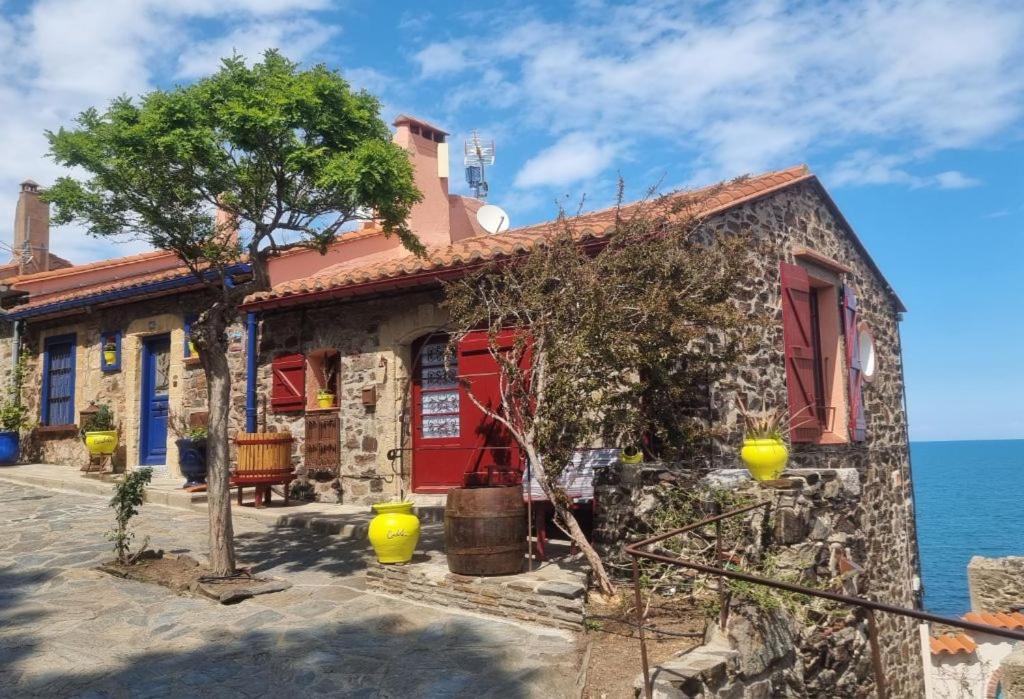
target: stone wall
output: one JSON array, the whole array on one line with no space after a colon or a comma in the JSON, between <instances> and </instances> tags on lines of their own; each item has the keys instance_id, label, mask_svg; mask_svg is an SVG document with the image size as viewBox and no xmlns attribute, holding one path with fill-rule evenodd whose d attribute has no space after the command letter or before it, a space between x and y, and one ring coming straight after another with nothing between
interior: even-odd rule
<instances>
[{"instance_id":1,"label":"stone wall","mask_svg":"<svg viewBox=\"0 0 1024 699\"><path fill-rule=\"evenodd\" d=\"M22 341L30 356L22 397L30 409L31 420L38 423L41 398L42 354L46 338L74 333L76 343L75 374L75 418L92 403L110 405L118 428L120 444L115 459L115 464L135 468L139 462L141 379L140 362L144 338L167 333L171 342L169 400L171 410L186 419L190 413L206 411L206 385L204 373L197 359L184 357L185 335L184 318L201 311L206 302L201 291L165 298L151 299L57 319L25 322ZM53 434L35 428L25 441L23 459L79 466L87 462L89 457L76 430ZM231 329L232 342L228 357L235 377L235 393L244 402L244 339L239 325ZM121 366L119 371L101 371L101 333L121 331ZM176 436L169 429L166 474L178 476ZM0 361L11 362L9 342L0 352Z\"/></svg>"},{"instance_id":2,"label":"stone wall","mask_svg":"<svg viewBox=\"0 0 1024 699\"><path fill-rule=\"evenodd\" d=\"M351 304L289 310L281 313L266 313L262 320L259 350L258 391L261 396L271 395L273 358L279 354L337 350L340 354L340 387L337 406L341 423L340 471L337 478L310 478L303 459L304 411L276 413L266 400L261 402L260 417L270 431L288 430L296 437L293 458L300 485L309 488L318 500L368 504L409 493L410 485L409 456L400 452L397 459L388 459L387 451L404 446L402 422L408 406L411 345L416 339L443 326L447 318L440 307L441 292L426 292ZM376 389L376 405L363 405L364 388Z\"/></svg>"},{"instance_id":3,"label":"stone wall","mask_svg":"<svg viewBox=\"0 0 1024 699\"><path fill-rule=\"evenodd\" d=\"M1004 699L1024 699L1024 646L1016 650L1004 660L1000 667L1001 672L1000 677Z\"/></svg>"},{"instance_id":4,"label":"stone wall","mask_svg":"<svg viewBox=\"0 0 1024 699\"><path fill-rule=\"evenodd\" d=\"M975 555L970 561L967 570L972 612L1006 612L1024 610L1024 557L987 558Z\"/></svg>"},{"instance_id":5,"label":"stone wall","mask_svg":"<svg viewBox=\"0 0 1024 699\"><path fill-rule=\"evenodd\" d=\"M735 552L743 560L742 568L756 574L761 566L771 566L762 576L874 598L871 578L862 570L870 551L870 531L862 525L868 514L864 508L865 495L859 469L795 469L785 472L790 488L765 488L751 481L745 469L720 469L706 474L651 464L618 465L601 475L596 494L599 504L595 531L599 550L623 572L629 571L621 551L622 544L652 534L649 523L671 498L672 491L705 492L725 488L744 501L768 500L772 505L767 523L760 509L742 517L743 540L724 541L726 550ZM732 696L725 690L736 680L746 678L756 684L768 679L780 681L774 670L784 671L785 682L799 689L793 696L857 697L870 693L873 686L865 615L853 608L819 600L810 605L803 601L779 611L777 617L746 617L770 635L783 636L790 633L800 653L796 663L770 661L773 670L741 671L747 650L758 647L737 627L702 650L699 665L715 656L729 672L719 677L722 694L710 693L705 696ZM883 658L894 697L916 697L920 694L902 684L920 662L917 644L909 660ZM740 650L736 665L728 660L726 650Z\"/></svg>"},{"instance_id":6,"label":"stone wall","mask_svg":"<svg viewBox=\"0 0 1024 699\"><path fill-rule=\"evenodd\" d=\"M470 577L449 573L443 555L432 551L430 560L408 565L385 565L372 562L367 569L367 585L369 589L426 603L458 608L492 616L577 631L583 631L585 592L585 577L547 565L543 571L512 576L486 577Z\"/></svg>"}]
</instances>

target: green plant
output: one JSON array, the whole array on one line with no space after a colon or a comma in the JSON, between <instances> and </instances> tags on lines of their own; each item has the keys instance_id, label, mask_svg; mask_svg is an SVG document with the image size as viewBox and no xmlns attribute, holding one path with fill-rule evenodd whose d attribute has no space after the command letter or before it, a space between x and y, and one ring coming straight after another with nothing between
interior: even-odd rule
<instances>
[{"instance_id":1,"label":"green plant","mask_svg":"<svg viewBox=\"0 0 1024 699\"><path fill-rule=\"evenodd\" d=\"M116 352L117 348L116 341L108 339L104 344L104 351L112 352Z\"/></svg>"},{"instance_id":2,"label":"green plant","mask_svg":"<svg viewBox=\"0 0 1024 699\"><path fill-rule=\"evenodd\" d=\"M142 505L145 487L152 479L152 468L141 468L125 475L123 479L114 484L114 494L109 504L115 510L115 528L107 533L107 538L113 542L117 560L124 565L132 565L145 548L149 538L147 536L135 557L130 554L130 544L135 535L129 528L130 521L138 512L138 508Z\"/></svg>"},{"instance_id":3,"label":"green plant","mask_svg":"<svg viewBox=\"0 0 1024 699\"><path fill-rule=\"evenodd\" d=\"M96 411L87 415L83 420L80 430L83 437L89 432L110 431L115 430L115 425L113 412L108 404L101 404L96 407Z\"/></svg>"},{"instance_id":4,"label":"green plant","mask_svg":"<svg viewBox=\"0 0 1024 699\"><path fill-rule=\"evenodd\" d=\"M737 398L737 405L743 422L745 439L751 440L770 439L785 442L790 422L787 409L782 407L772 409L752 410L748 407L747 401L741 398Z\"/></svg>"},{"instance_id":5,"label":"green plant","mask_svg":"<svg viewBox=\"0 0 1024 699\"><path fill-rule=\"evenodd\" d=\"M334 393L328 389L319 389L316 394L318 399L332 397L334 396Z\"/></svg>"},{"instance_id":6,"label":"green plant","mask_svg":"<svg viewBox=\"0 0 1024 699\"><path fill-rule=\"evenodd\" d=\"M182 414L171 410L168 415L168 425L172 432L177 438L198 441L206 440L208 436L208 429L206 425L192 425Z\"/></svg>"},{"instance_id":7,"label":"green plant","mask_svg":"<svg viewBox=\"0 0 1024 699\"><path fill-rule=\"evenodd\" d=\"M27 350L23 350L13 368L9 383L4 397L0 403L0 430L13 432L25 429L28 425L29 408L21 402L21 398L23 382L29 354Z\"/></svg>"}]
</instances>

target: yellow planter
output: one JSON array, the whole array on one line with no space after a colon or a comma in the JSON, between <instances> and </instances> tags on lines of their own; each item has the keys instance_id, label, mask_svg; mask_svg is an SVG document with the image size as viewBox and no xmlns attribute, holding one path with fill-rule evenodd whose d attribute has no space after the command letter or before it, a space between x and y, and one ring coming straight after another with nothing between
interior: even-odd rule
<instances>
[{"instance_id":1,"label":"yellow planter","mask_svg":"<svg viewBox=\"0 0 1024 699\"><path fill-rule=\"evenodd\" d=\"M104 350L103 353L105 364L109 366L114 364L117 358L117 354L115 350Z\"/></svg>"},{"instance_id":2,"label":"yellow planter","mask_svg":"<svg viewBox=\"0 0 1024 699\"><path fill-rule=\"evenodd\" d=\"M113 454L117 446L117 431L94 431L85 433L85 444L88 450L91 455L108 455Z\"/></svg>"},{"instance_id":3,"label":"yellow planter","mask_svg":"<svg viewBox=\"0 0 1024 699\"><path fill-rule=\"evenodd\" d=\"M189 353L189 357L197 357L197 349L193 341L189 340L188 343Z\"/></svg>"},{"instance_id":4,"label":"yellow planter","mask_svg":"<svg viewBox=\"0 0 1024 699\"><path fill-rule=\"evenodd\" d=\"M773 439L746 439L741 450L741 458L753 477L759 481L772 480L776 479L782 474L788 460L789 453L787 448L781 440Z\"/></svg>"},{"instance_id":5,"label":"yellow planter","mask_svg":"<svg viewBox=\"0 0 1024 699\"><path fill-rule=\"evenodd\" d=\"M323 394L325 395L318 394L316 400L319 408L324 409L334 407L335 400L335 396L332 394Z\"/></svg>"},{"instance_id":6,"label":"yellow planter","mask_svg":"<svg viewBox=\"0 0 1024 699\"><path fill-rule=\"evenodd\" d=\"M412 512L413 502L400 502L398 503L379 503L372 506L377 515L369 524L369 539L380 563L408 563L412 558L420 535L420 522Z\"/></svg>"}]
</instances>

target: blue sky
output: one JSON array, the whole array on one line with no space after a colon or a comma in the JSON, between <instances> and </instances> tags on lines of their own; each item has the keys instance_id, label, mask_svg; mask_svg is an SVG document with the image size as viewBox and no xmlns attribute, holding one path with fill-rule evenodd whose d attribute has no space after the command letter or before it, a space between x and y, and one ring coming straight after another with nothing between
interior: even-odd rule
<instances>
[{"instance_id":1,"label":"blue sky","mask_svg":"<svg viewBox=\"0 0 1024 699\"><path fill-rule=\"evenodd\" d=\"M473 127L497 142L497 163L491 173L491 200L509 209L514 225L551 217L558 202L598 207L611 203L620 173L634 196L654 184L670 189L806 162L819 175L910 309L903 327L913 438L922 439L1024 437L1021 307L1024 299L1020 269L1024 255L1024 5L1015 1L665 2L422 3L309 0L107 0L39 0L0 3L0 192L0 221L12 221L17 182L29 176L46 185L58 172L45 158L42 131L67 122L76 111L114 97L194 79L215 69L219 58L235 50L249 57L276 46L296 60L327 63L382 98L387 120L404 111L429 119L452 133L453 153ZM72 228L53 234L53 250L78 262L135 250L133 243L113 251ZM452 190L466 191L457 175Z\"/></svg>"}]
</instances>

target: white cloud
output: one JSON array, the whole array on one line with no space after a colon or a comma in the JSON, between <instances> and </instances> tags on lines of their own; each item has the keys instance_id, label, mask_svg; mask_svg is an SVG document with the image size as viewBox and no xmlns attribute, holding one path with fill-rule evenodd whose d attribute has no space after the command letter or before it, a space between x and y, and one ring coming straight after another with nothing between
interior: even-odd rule
<instances>
[{"instance_id":1,"label":"white cloud","mask_svg":"<svg viewBox=\"0 0 1024 699\"><path fill-rule=\"evenodd\" d=\"M964 189L978 186L982 184L980 180L966 175L960 171L952 170L939 173L933 177L938 187L942 189Z\"/></svg>"},{"instance_id":2,"label":"white cloud","mask_svg":"<svg viewBox=\"0 0 1024 699\"><path fill-rule=\"evenodd\" d=\"M467 54L468 47L464 42L453 42L431 43L416 53L412 58L419 64L421 77L430 78L461 72L471 66Z\"/></svg>"},{"instance_id":3,"label":"white cloud","mask_svg":"<svg viewBox=\"0 0 1024 699\"><path fill-rule=\"evenodd\" d=\"M338 32L336 28L323 25L313 19L299 19L292 21L275 20L241 25L228 34L214 40L198 43L180 55L176 76L180 78L194 79L216 71L224 57L237 53L249 61L258 60L262 53L270 48L287 47L287 55L294 60L301 60L322 46Z\"/></svg>"},{"instance_id":4,"label":"white cloud","mask_svg":"<svg viewBox=\"0 0 1024 699\"><path fill-rule=\"evenodd\" d=\"M565 186L597 175L611 164L616 156L617 148L609 144L600 144L591 133L572 133L562 137L559 141L526 162L516 176L515 187L525 188L541 186Z\"/></svg>"},{"instance_id":5,"label":"white cloud","mask_svg":"<svg viewBox=\"0 0 1024 699\"><path fill-rule=\"evenodd\" d=\"M417 58L437 57L446 71L465 70L463 86L448 97L452 115L468 102L499 111L522 126L546 131L554 138L585 128L609 137L658 140L691 155L688 168L721 177L804 161L823 153L834 159L867 148L892 156L897 163L870 163L865 175L843 172L845 182L901 183L912 186L950 186L951 176L912 175L940 150L991 144L1024 114L1024 5L1004 0L982 0L968 4L951 0L828 0L812 3L772 0L695 5L645 0L590 10L580 5L576 14L562 21L536 20L518 10L501 17L490 13L471 62L459 41L429 45ZM494 74L500 75L502 90L494 90Z\"/></svg>"},{"instance_id":6,"label":"white cloud","mask_svg":"<svg viewBox=\"0 0 1024 699\"><path fill-rule=\"evenodd\" d=\"M0 153L0 240L9 241L19 182L31 177L45 186L64 172L46 158L47 146L43 131L69 124L77 113L90 106L102 107L111 99L122 94L135 95L154 87L167 68L180 70L180 77L191 77L216 68L217 59L235 49L252 58L269 46L279 46L298 61L327 42L336 30L306 13L327 6L327 0L221 0L215 3L185 0L168 3L154 0L39 0L17 12L6 2L0 20ZM111 243L93 240L72 226L51 231L52 252L78 262L111 256ZM146 247L137 241L116 243L116 254L130 254Z\"/></svg>"}]
</instances>

